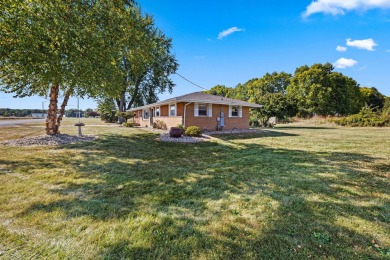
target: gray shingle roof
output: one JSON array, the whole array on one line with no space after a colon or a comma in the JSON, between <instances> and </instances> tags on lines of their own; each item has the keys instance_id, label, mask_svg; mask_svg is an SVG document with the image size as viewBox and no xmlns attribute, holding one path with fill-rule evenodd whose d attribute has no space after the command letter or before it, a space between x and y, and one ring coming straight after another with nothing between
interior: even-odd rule
<instances>
[{"instance_id":1,"label":"gray shingle roof","mask_svg":"<svg viewBox=\"0 0 390 260\"><path fill-rule=\"evenodd\" d=\"M235 99L228 98L214 95L208 94L201 92L195 92L193 93L187 94L173 98L161 101L151 104L136 108L133 108L128 111L132 111L150 107L167 104L171 103L186 102L210 103L214 104L233 105L250 107L255 108L263 107L260 105Z\"/></svg>"}]
</instances>

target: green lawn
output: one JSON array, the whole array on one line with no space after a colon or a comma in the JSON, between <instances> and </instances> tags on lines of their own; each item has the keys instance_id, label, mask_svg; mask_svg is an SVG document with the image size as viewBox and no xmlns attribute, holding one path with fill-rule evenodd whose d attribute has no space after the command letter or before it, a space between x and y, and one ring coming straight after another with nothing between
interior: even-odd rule
<instances>
[{"instance_id":1,"label":"green lawn","mask_svg":"<svg viewBox=\"0 0 390 260\"><path fill-rule=\"evenodd\" d=\"M97 120L83 120L87 125L82 132L100 136L95 142L57 146L35 147L0 147L0 258L10 259L27 258L74 259L295 259L319 258L334 259L390 259L390 128L340 128L288 126L279 127L256 134L226 135L209 142L193 144L162 143L156 139L157 135L143 130L99 125ZM44 133L42 125L0 128L0 140ZM76 134L77 130L72 119L66 119L61 132Z\"/></svg>"}]
</instances>

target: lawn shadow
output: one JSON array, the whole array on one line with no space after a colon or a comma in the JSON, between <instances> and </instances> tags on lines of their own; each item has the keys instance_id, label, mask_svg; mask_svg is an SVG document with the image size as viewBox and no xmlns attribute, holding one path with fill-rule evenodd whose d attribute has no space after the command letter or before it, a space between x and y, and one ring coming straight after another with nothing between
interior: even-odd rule
<instances>
[{"instance_id":1,"label":"lawn shadow","mask_svg":"<svg viewBox=\"0 0 390 260\"><path fill-rule=\"evenodd\" d=\"M369 156L352 153L318 153L289 149L276 149L255 143L240 143L240 148L227 144L231 140L246 139L235 135L218 136L220 143L180 144L159 142L154 133L144 133L130 136L116 135L107 135L93 142L61 146L56 149L67 153L59 153L58 161L66 162L77 174L78 182L58 181L50 192L60 195L62 199L49 203L36 203L18 216L60 211L69 219L85 216L102 222L134 220L141 215L148 221L140 223L135 232L142 232L147 243L143 246L137 245L131 236L103 245L100 254L107 258L194 258L211 253L216 258L228 259L241 258L260 258L299 259L311 257L340 258L381 258L374 249L367 249L376 238L370 233L362 234L339 223L339 218L351 219L356 218L386 227L389 201L383 200L383 204L361 206L354 203L359 200L369 201L377 199L379 193L388 193L382 178L368 173L354 166L355 162L375 160ZM246 137L251 138L295 136L290 134L271 130ZM55 169L59 164L48 161L25 162L24 167L45 167ZM356 192L356 186L364 187L365 192ZM15 162L11 168L23 167Z\"/></svg>"},{"instance_id":2,"label":"lawn shadow","mask_svg":"<svg viewBox=\"0 0 390 260\"><path fill-rule=\"evenodd\" d=\"M274 128L276 129L300 129L317 130L329 130L336 129L338 128L327 126L293 126L285 125L281 126L279 125Z\"/></svg>"},{"instance_id":3,"label":"lawn shadow","mask_svg":"<svg viewBox=\"0 0 390 260\"><path fill-rule=\"evenodd\" d=\"M231 140L248 139L262 138L273 137L298 136L298 134L293 134L285 132L280 131L276 131L268 129L267 130L263 129L265 130L261 130L254 132L249 132L235 133L217 134L213 134L212 137L223 140L227 141Z\"/></svg>"}]
</instances>

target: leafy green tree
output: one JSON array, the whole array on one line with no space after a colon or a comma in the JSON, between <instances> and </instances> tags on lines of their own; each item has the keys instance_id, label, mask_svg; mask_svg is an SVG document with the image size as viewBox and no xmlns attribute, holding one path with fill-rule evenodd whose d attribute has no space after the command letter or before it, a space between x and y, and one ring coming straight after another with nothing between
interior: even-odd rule
<instances>
[{"instance_id":1,"label":"leafy green tree","mask_svg":"<svg viewBox=\"0 0 390 260\"><path fill-rule=\"evenodd\" d=\"M370 88L366 87L361 87L363 88L360 88L361 95L361 99L363 104L366 104L371 107L375 110L377 111L382 109L384 106L386 97L382 94L374 87Z\"/></svg>"},{"instance_id":2,"label":"leafy green tree","mask_svg":"<svg viewBox=\"0 0 390 260\"><path fill-rule=\"evenodd\" d=\"M157 94L168 90L170 93L175 85L169 76L177 71L178 64L174 56L171 52L172 44L172 40L164 35L159 29L155 27L152 17L147 15L143 16L139 10L134 10L133 13L135 18L134 26L137 30L123 38L124 46L121 52L121 61L119 65L119 69L123 75L123 80L117 83L113 91L104 93L106 95L115 99L119 111L122 112L134 106L139 106L155 102L158 100Z\"/></svg>"},{"instance_id":3,"label":"leafy green tree","mask_svg":"<svg viewBox=\"0 0 390 260\"><path fill-rule=\"evenodd\" d=\"M330 115L341 115L354 114L360 111L363 104L360 103L361 97L360 88L358 83L353 79L342 74L337 72L332 72L329 76L329 81L331 90L329 100L327 101L328 109L323 109Z\"/></svg>"},{"instance_id":4,"label":"leafy green tree","mask_svg":"<svg viewBox=\"0 0 390 260\"><path fill-rule=\"evenodd\" d=\"M360 110L359 99L360 99L359 86L356 81L337 72L333 72L333 66L329 63L323 64L315 64L310 67L306 65L296 69L294 76L291 80L291 84L287 88L287 95L297 106L299 115L303 116L316 114L319 115L344 115L354 113Z\"/></svg>"},{"instance_id":5,"label":"leafy green tree","mask_svg":"<svg viewBox=\"0 0 390 260\"><path fill-rule=\"evenodd\" d=\"M217 85L213 87L206 91L204 91L204 93L214 95L225 97L233 98L237 98L235 96L234 89L229 87L227 87L224 85Z\"/></svg>"},{"instance_id":6,"label":"leafy green tree","mask_svg":"<svg viewBox=\"0 0 390 260\"><path fill-rule=\"evenodd\" d=\"M262 107L251 111L251 116L254 121L259 120L261 125L266 126L268 121L272 117L283 118L287 117L291 115L291 107L287 99L286 95L279 93L267 93L262 96L260 100Z\"/></svg>"},{"instance_id":7,"label":"leafy green tree","mask_svg":"<svg viewBox=\"0 0 390 260\"><path fill-rule=\"evenodd\" d=\"M286 95L286 89L290 82L292 75L284 72L279 73L275 72L271 74L267 73L261 78L256 78L250 80L244 84L247 91L248 101L251 102L263 105L263 107L252 111L252 117L256 118L260 120L262 125L266 125L270 117L276 116L274 117L282 118L293 115L296 111L288 99Z\"/></svg>"},{"instance_id":8,"label":"leafy green tree","mask_svg":"<svg viewBox=\"0 0 390 260\"><path fill-rule=\"evenodd\" d=\"M386 111L390 113L390 97L385 97L384 105L383 107L383 111Z\"/></svg>"},{"instance_id":9,"label":"leafy green tree","mask_svg":"<svg viewBox=\"0 0 390 260\"><path fill-rule=\"evenodd\" d=\"M246 83L244 84L239 84L230 92L231 94L230 98L233 98L241 100L248 101L250 98L250 94L248 90L247 84Z\"/></svg>"},{"instance_id":10,"label":"leafy green tree","mask_svg":"<svg viewBox=\"0 0 390 260\"><path fill-rule=\"evenodd\" d=\"M117 115L116 114L116 106L114 100L111 98L103 98L105 99L101 99L97 100L98 106L98 108L97 109L100 115L101 120L105 122L109 122L113 123L117 121L118 119Z\"/></svg>"},{"instance_id":11,"label":"leafy green tree","mask_svg":"<svg viewBox=\"0 0 390 260\"><path fill-rule=\"evenodd\" d=\"M88 94L92 96L107 90L123 77L117 68L120 61L118 54L123 48L123 41L124 35L131 34L133 12L134 8L131 1L122 1L100 0L93 1L59 0L48 1L44 0L25 1L9 0L2 0L0 11L0 72L1 90L12 93L19 97L35 95L45 96L49 95L50 101L46 126L47 134L57 134L63 116L57 118L58 104L58 96L61 91L65 97L60 110L62 116L70 95L83 95Z\"/></svg>"},{"instance_id":12,"label":"leafy green tree","mask_svg":"<svg viewBox=\"0 0 390 260\"><path fill-rule=\"evenodd\" d=\"M121 112L117 111L115 115L118 117L122 117L124 119L124 123L125 122L129 121L127 120L132 118L136 115L135 114L134 112L130 112L126 111L127 112Z\"/></svg>"}]
</instances>

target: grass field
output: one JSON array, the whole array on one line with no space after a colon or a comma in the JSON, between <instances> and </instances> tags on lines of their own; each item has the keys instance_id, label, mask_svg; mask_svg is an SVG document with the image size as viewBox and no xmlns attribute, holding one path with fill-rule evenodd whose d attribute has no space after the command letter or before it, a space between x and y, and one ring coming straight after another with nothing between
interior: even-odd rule
<instances>
[{"instance_id":1,"label":"grass field","mask_svg":"<svg viewBox=\"0 0 390 260\"><path fill-rule=\"evenodd\" d=\"M282 126L255 134L220 135L214 141L197 144L162 143L156 139L157 135L143 130L103 125L94 119L85 121L84 134L100 135L94 142L57 146L29 147L12 147L0 146L0 258L10 259L27 258L72 259L262 259L390 259L390 128L338 128L291 125ZM0 141L45 133L41 124L21 127L0 127ZM61 133L76 134L77 130L72 119L65 119Z\"/></svg>"}]
</instances>

